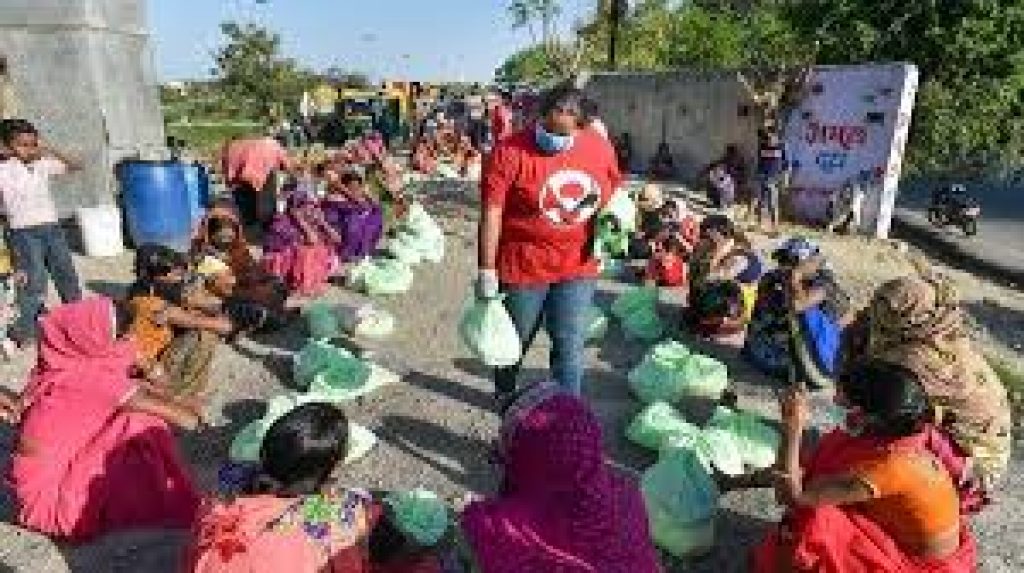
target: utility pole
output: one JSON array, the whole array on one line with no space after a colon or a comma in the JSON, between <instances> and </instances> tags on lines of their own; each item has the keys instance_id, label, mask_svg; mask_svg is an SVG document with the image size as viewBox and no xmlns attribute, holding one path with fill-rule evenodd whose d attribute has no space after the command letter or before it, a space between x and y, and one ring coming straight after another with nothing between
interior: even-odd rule
<instances>
[{"instance_id":1,"label":"utility pole","mask_svg":"<svg viewBox=\"0 0 1024 573\"><path fill-rule=\"evenodd\" d=\"M610 10L609 19L610 24L608 60L610 69L614 71L617 67L617 50L618 38L621 24L628 14L629 6L628 0L611 0L610 5Z\"/></svg>"}]
</instances>

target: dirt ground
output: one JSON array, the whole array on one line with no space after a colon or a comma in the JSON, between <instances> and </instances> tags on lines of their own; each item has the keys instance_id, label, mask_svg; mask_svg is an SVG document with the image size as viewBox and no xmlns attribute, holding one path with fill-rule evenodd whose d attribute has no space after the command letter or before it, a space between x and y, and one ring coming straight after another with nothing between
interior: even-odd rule
<instances>
[{"instance_id":1,"label":"dirt ground","mask_svg":"<svg viewBox=\"0 0 1024 573\"><path fill-rule=\"evenodd\" d=\"M374 429L382 442L368 457L347 469L345 483L376 488L429 487L454 502L469 492L491 492L497 479L486 455L499 421L491 411L491 394L486 372L468 358L454 331L474 269L474 210L463 189L453 187L426 198L427 208L441 219L448 235L448 256L443 264L419 266L413 291L406 296L375 301L398 317L399 328L392 339L371 349L378 361L404 375L403 382L345 407L352 418ZM304 343L302 328L294 327L283 333L223 348L216 359L211 413L218 427L180 436L182 447L203 487L212 488L232 436L243 424L260 415L263 400L289 387L291 355ZM183 536L165 532L137 532L112 536L82 547L64 546L11 526L10 499L0 499L0 571L53 572L174 572ZM624 441L622 429L639 408L628 392L624 376L641 358L644 347L624 339L616 327L600 345L589 350L588 398L605 423L607 447L614 460L642 471L654 458ZM981 344L1010 363L1022 364L1024 336L1024 293L950 270L962 289ZM743 572L745 553L779 512L769 492L740 492L724 497L715 550L707 558L687 563L666 563L668 571ZM982 570L991 573L1024 571L1024 521L1018 509L1024 502L1024 458L1018 455L1003 489L1001 502L973 522L983 551ZM821 240L835 267L859 300L867 299L874 285L910 271L910 254L896 244L855 238L826 238ZM704 349L726 361L743 405L775 415L772 385L755 373L730 350ZM111 260L78 259L79 269L91 292L118 295L129 282L129 256ZM32 357L26 356L0 368L4 385L19 390ZM547 347L542 339L529 358L525 380L543 378ZM362 296L334 288L328 297L341 305L363 303ZM622 288L621 284L603 283L598 301L606 306ZM0 432L0 464L6 464L11 441L9 429ZM679 310L670 300L663 310L667 319ZM758 245L768 249L772 241L755 235Z\"/></svg>"}]
</instances>

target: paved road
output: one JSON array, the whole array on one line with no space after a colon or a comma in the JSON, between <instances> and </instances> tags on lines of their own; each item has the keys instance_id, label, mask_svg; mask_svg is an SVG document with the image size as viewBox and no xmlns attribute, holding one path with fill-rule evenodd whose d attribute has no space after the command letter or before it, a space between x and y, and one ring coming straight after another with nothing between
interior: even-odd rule
<instances>
[{"instance_id":1,"label":"paved road","mask_svg":"<svg viewBox=\"0 0 1024 573\"><path fill-rule=\"evenodd\" d=\"M897 204L895 227L896 233L922 244L923 247L933 247L954 260L954 264L1024 286L1024 188L1013 189L1005 187L969 187L969 192L981 202L982 212L978 234L974 237L966 237L958 228L937 229L926 220L926 210L930 197L928 189L922 186L903 189Z\"/></svg>"}]
</instances>

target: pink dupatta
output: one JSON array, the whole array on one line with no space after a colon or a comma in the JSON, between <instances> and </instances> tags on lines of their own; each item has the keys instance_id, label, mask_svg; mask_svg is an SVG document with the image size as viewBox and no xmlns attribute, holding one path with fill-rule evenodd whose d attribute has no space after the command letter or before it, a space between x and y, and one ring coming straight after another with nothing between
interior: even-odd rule
<instances>
[{"instance_id":1,"label":"pink dupatta","mask_svg":"<svg viewBox=\"0 0 1024 573\"><path fill-rule=\"evenodd\" d=\"M17 500L17 519L20 525L50 535L83 542L112 530L136 527L189 527L200 499L179 456L168 426L159 418L120 409L138 388L128 374L136 353L133 343L115 341L113 304L107 298L95 298L59 307L42 320L38 363L32 372L24 394L27 405L19 431L19 449L13 456L9 479Z\"/></svg>"},{"instance_id":2,"label":"pink dupatta","mask_svg":"<svg viewBox=\"0 0 1024 573\"><path fill-rule=\"evenodd\" d=\"M471 504L462 515L462 526L482 573L655 573L661 570L649 533L646 511L641 494L636 485L607 466L602 451L601 429L593 413L577 397L554 393L511 420L502 435L506 476L506 490L495 499Z\"/></svg>"}]
</instances>

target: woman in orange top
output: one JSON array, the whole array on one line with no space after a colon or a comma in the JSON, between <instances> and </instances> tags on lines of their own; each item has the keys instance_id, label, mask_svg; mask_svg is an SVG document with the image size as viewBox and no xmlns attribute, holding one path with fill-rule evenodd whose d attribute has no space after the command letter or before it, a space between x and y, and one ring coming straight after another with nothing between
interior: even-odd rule
<instances>
[{"instance_id":1,"label":"woman in orange top","mask_svg":"<svg viewBox=\"0 0 1024 573\"><path fill-rule=\"evenodd\" d=\"M837 403L848 411L848 429L836 430L822 439L805 464L801 464L801 440L808 416L807 398L800 389L782 399L784 438L778 461L781 472L776 486L778 498L790 507L780 526L754 551L754 573L793 572L839 573L849 571L916 573L964 573L976 570L976 545L960 514L958 493L946 465L927 449L934 429L925 422L930 411L927 397L916 375L900 366L876 361L857 364L839 380Z\"/></svg>"},{"instance_id":2,"label":"woman in orange top","mask_svg":"<svg viewBox=\"0 0 1024 573\"><path fill-rule=\"evenodd\" d=\"M222 336L230 335L235 329L231 321L220 311L218 301L211 301L207 312L194 308L204 303L195 299L187 283L187 261L185 257L165 247L151 245L139 247L136 264L137 282L130 288L127 304L129 319L127 333L133 341L137 350L136 364L142 375L171 396L191 400L197 398L206 388L213 356Z\"/></svg>"}]
</instances>

